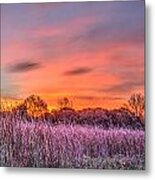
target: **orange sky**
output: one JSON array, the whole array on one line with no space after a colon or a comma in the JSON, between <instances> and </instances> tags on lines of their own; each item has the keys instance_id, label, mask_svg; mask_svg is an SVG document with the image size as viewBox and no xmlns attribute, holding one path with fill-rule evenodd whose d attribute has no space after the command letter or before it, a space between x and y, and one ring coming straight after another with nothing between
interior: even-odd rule
<instances>
[{"instance_id":1,"label":"orange sky","mask_svg":"<svg viewBox=\"0 0 155 180\"><path fill-rule=\"evenodd\" d=\"M4 4L1 8L1 17L2 21L1 32L2 36L1 41L1 89L2 97L23 99L32 94L38 94L53 108L57 107L57 100L66 97L73 101L73 107L79 109L89 107L96 107L113 108L120 107L129 98L132 93L137 92L143 93L144 89L144 1L131 1L129 2L93 2L71 3L30 4Z\"/></svg>"}]
</instances>

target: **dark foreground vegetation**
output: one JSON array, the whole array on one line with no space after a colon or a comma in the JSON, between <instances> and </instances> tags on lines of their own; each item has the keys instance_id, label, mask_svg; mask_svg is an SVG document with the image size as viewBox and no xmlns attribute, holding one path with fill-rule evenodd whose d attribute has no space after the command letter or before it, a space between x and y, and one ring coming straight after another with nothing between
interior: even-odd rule
<instances>
[{"instance_id":1,"label":"dark foreground vegetation","mask_svg":"<svg viewBox=\"0 0 155 180\"><path fill-rule=\"evenodd\" d=\"M126 108L122 108L115 110L109 110L98 108L93 109L89 108L77 111L70 107L64 106L55 111L49 112L44 102L39 100L35 101L31 99L33 101L26 101L22 104L11 110L1 110L0 115L1 118L0 123L0 166L15 167L42 167L65 168L86 168L109 169L139 169L141 170L145 168L144 133L144 119L133 112Z\"/></svg>"}]
</instances>

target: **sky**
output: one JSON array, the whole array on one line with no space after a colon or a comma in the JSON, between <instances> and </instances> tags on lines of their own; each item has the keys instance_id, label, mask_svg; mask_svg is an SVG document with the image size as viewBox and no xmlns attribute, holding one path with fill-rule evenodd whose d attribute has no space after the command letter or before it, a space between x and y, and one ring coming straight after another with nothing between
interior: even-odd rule
<instances>
[{"instance_id":1,"label":"sky","mask_svg":"<svg viewBox=\"0 0 155 180\"><path fill-rule=\"evenodd\" d=\"M1 96L10 99L23 99L32 94L36 94L40 96L53 108L57 107L58 100L64 97L68 97L73 103L73 107L77 109L92 107L114 108L119 107L126 102L133 93L144 93L144 1L138 1L94 2L54 3L22 4L5 4L1 5Z\"/></svg>"}]
</instances>

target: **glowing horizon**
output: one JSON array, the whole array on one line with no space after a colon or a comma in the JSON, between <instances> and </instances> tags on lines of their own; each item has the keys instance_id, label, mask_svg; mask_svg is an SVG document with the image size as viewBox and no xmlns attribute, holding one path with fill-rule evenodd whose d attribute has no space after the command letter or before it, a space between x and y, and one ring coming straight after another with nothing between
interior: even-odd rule
<instances>
[{"instance_id":1,"label":"glowing horizon","mask_svg":"<svg viewBox=\"0 0 155 180\"><path fill-rule=\"evenodd\" d=\"M45 100L50 107L57 107L57 101L62 98L66 97L73 101L73 108L80 109L91 107L115 108L119 107L129 99L130 95L137 92L144 93L144 1L131 1L125 2L90 2L58 3L16 4L1 4L1 81L1 91L2 97L6 97L11 100L13 97L17 99L23 99L32 94L36 94Z\"/></svg>"}]
</instances>

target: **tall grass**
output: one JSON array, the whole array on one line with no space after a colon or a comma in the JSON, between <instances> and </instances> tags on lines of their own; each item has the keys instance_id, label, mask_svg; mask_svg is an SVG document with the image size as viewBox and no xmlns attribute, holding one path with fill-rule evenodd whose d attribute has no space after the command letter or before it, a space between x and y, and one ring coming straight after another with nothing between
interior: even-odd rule
<instances>
[{"instance_id":1,"label":"tall grass","mask_svg":"<svg viewBox=\"0 0 155 180\"><path fill-rule=\"evenodd\" d=\"M70 168L95 168L106 169L104 168L113 169L144 169L144 130L134 130L122 128L113 128L105 130L105 129L93 126L69 125L52 125L47 123L41 122L23 122L12 114L11 115L3 114L1 112L0 131L0 166L23 167L37 167Z\"/></svg>"}]
</instances>

